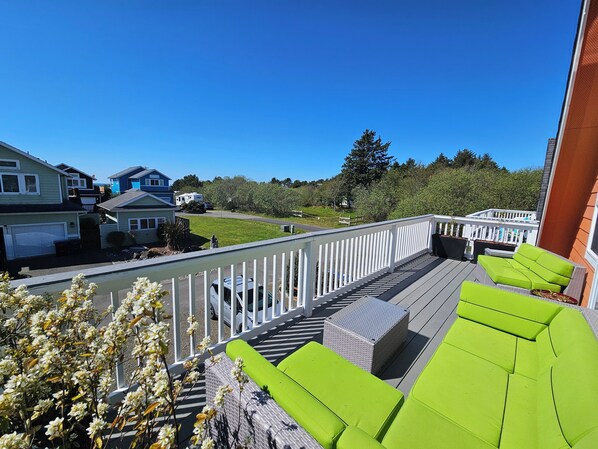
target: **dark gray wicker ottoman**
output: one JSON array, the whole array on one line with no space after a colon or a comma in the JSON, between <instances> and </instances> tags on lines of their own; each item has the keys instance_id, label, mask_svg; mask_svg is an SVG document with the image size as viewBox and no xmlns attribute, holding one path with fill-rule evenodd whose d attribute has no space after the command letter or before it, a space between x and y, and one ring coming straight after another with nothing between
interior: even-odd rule
<instances>
[{"instance_id":1,"label":"dark gray wicker ottoman","mask_svg":"<svg viewBox=\"0 0 598 449\"><path fill-rule=\"evenodd\" d=\"M370 296L365 296L326 319L324 325L323 344L354 364L372 373L377 373L397 350L405 340L408 330L409 310Z\"/></svg>"}]
</instances>

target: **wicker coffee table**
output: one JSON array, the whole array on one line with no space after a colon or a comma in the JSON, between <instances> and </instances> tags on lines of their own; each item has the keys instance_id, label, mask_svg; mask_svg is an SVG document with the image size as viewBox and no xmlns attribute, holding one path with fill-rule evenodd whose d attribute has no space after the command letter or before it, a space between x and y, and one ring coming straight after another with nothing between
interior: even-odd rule
<instances>
[{"instance_id":1,"label":"wicker coffee table","mask_svg":"<svg viewBox=\"0 0 598 449\"><path fill-rule=\"evenodd\" d=\"M408 330L409 310L389 303L370 296L365 296L326 319L324 323L324 331L323 342L325 346L333 350L346 359L369 372L376 373L384 366L405 340Z\"/></svg>"}]
</instances>

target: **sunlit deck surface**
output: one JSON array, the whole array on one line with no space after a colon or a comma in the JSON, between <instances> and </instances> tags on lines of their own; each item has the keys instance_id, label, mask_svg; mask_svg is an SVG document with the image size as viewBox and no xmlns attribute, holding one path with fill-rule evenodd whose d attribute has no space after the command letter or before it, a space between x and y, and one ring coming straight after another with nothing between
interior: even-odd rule
<instances>
[{"instance_id":1,"label":"sunlit deck surface","mask_svg":"<svg viewBox=\"0 0 598 449\"><path fill-rule=\"evenodd\" d=\"M432 355L456 317L455 310L458 302L461 283L465 280L474 280L473 270L476 266L469 262L462 262L425 255L395 269L393 273L384 274L333 299L315 309L313 314L310 318L299 317L249 341L262 355L275 364L308 342L315 341L322 343L324 322L326 318L361 297L368 295L399 305L410 310L409 329L406 341L388 365L378 376L407 395L415 380Z\"/></svg>"},{"instance_id":2,"label":"sunlit deck surface","mask_svg":"<svg viewBox=\"0 0 598 449\"><path fill-rule=\"evenodd\" d=\"M386 273L343 293L316 307L310 318L299 316L248 341L263 355L275 364L291 353L310 341L322 342L324 322L326 318L365 295L369 295L410 309L409 331L406 340L386 367L378 376L407 395L420 372L431 357L456 317L455 310L458 302L461 283L465 280L473 280L475 264L439 258L428 255L423 255L395 269L393 273ZM195 414L200 412L205 403L205 385L202 380L192 391L188 391L177 407L177 418L181 425L181 435L184 440L191 436Z\"/></svg>"}]
</instances>

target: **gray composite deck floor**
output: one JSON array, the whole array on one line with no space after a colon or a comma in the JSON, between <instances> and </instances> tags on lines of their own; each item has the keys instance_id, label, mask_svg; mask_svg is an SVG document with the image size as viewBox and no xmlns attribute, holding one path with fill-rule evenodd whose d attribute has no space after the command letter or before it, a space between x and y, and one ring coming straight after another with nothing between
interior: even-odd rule
<instances>
[{"instance_id":1,"label":"gray composite deck floor","mask_svg":"<svg viewBox=\"0 0 598 449\"><path fill-rule=\"evenodd\" d=\"M416 378L432 355L456 317L455 311L458 301L461 283L465 280L473 280L473 272L475 265L469 262L462 262L425 255L397 268L393 273L383 274L376 278L317 307L311 317L299 317L291 321L249 341L259 352L272 362L276 363L309 341L322 342L324 320L332 314L365 295L371 295L409 309L410 313L409 330L406 341L389 364L378 376L407 395Z\"/></svg>"}]
</instances>

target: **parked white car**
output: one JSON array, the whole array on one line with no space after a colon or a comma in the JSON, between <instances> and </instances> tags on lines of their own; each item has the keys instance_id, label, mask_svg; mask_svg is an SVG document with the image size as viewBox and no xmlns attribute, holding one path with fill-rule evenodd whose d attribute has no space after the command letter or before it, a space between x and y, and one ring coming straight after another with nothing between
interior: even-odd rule
<instances>
[{"instance_id":1,"label":"parked white car","mask_svg":"<svg viewBox=\"0 0 598 449\"><path fill-rule=\"evenodd\" d=\"M232 281L230 277L223 278L223 321L231 327L231 308L232 290L231 292ZM242 330L243 316L243 276L237 276L236 279L236 330L240 332ZM255 284L253 278L247 279L247 328L250 329L254 326L253 318L254 304ZM219 283L216 279L211 285L210 290L210 314L212 319L218 318L218 299ZM262 285L257 284L257 291L256 302L258 313L256 325L264 322L264 289ZM273 316L273 301L271 292L266 291L267 305L265 312L265 320L270 320ZM276 306L276 310L280 315L280 301Z\"/></svg>"}]
</instances>

